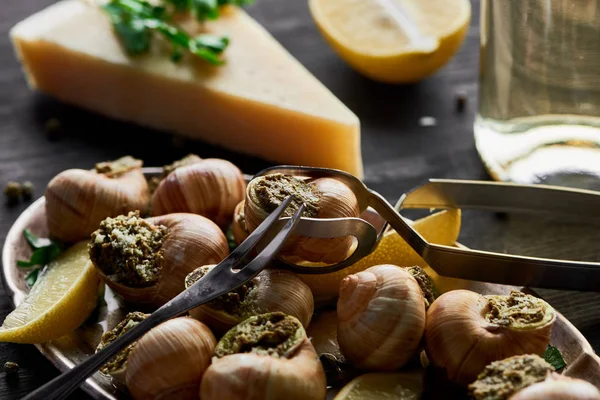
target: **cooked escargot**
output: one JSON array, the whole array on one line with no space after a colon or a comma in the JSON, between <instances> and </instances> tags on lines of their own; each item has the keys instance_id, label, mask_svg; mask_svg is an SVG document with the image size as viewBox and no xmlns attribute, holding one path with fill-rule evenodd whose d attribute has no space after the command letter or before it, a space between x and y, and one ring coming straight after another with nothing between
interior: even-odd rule
<instances>
[{"instance_id":1,"label":"cooked escargot","mask_svg":"<svg viewBox=\"0 0 600 400\"><path fill-rule=\"evenodd\" d=\"M341 282L337 309L338 323L337 336L341 351L351 364L360 368L372 370L395 370L406 364L419 348L425 325L425 301L419 285L412 275L404 269L393 265L379 265L346 277Z\"/></svg>"},{"instance_id":2,"label":"cooked escargot","mask_svg":"<svg viewBox=\"0 0 600 400\"><path fill-rule=\"evenodd\" d=\"M170 214L145 220L140 217L138 212L133 212L126 215L105 219L97 230L92 234L89 249L90 258L99 273L108 285L130 303L158 307L170 300L185 289L184 284L185 277L199 265L217 263L228 255L229 250L226 238L217 225L202 216L191 214Z\"/></svg>"},{"instance_id":3,"label":"cooked escargot","mask_svg":"<svg viewBox=\"0 0 600 400\"><path fill-rule=\"evenodd\" d=\"M243 200L246 187L246 183L243 174L235 165L228 161L220 159L201 159L196 156L189 156L185 159L164 169L167 175L158 185L152 195L151 204L152 215L160 215L181 212L203 215L224 229L231 221L236 205Z\"/></svg>"},{"instance_id":4,"label":"cooked escargot","mask_svg":"<svg viewBox=\"0 0 600 400\"><path fill-rule=\"evenodd\" d=\"M359 211L357 199L351 189L341 182L332 178L322 178L311 181L307 181L294 176L278 174L271 174L253 179L247 187L244 210L246 227L250 233L276 208L290 195L294 195L296 199L286 211L286 216L290 216L298 209L301 204L305 204L304 217L323 218L358 217ZM335 263L345 260L353 244L353 237L323 238L311 238L295 235L288 240L279 254L295 262L303 260L313 262Z\"/></svg>"},{"instance_id":5,"label":"cooked escargot","mask_svg":"<svg viewBox=\"0 0 600 400\"><path fill-rule=\"evenodd\" d=\"M456 290L445 293L436 300L428 310L425 331L425 346L428 358L435 366L445 369L450 379L465 384L472 382L488 363L515 355L528 354L542 354L549 343L551 331L556 315L552 307L543 300L514 290L508 295L489 295L485 296L466 290Z\"/></svg>"},{"instance_id":6,"label":"cooked escargot","mask_svg":"<svg viewBox=\"0 0 600 400\"><path fill-rule=\"evenodd\" d=\"M326 394L326 382L323 367L300 322L296 318L277 312L251 317L226 333L217 345L212 365L207 369L202 380L199 397L204 400L221 399L237 399L256 400L268 398L294 400L323 400Z\"/></svg>"},{"instance_id":7,"label":"cooked escargot","mask_svg":"<svg viewBox=\"0 0 600 400\"><path fill-rule=\"evenodd\" d=\"M147 183L141 169L143 162L128 156L114 161L110 161L96 164L94 171L78 169L71 169L61 172L50 181L45 193L47 222L50 236L64 242L74 242L86 239L98 226L102 220L108 217L114 217L130 211L146 209L149 199L149 191Z\"/></svg>"},{"instance_id":8,"label":"cooked escargot","mask_svg":"<svg viewBox=\"0 0 600 400\"><path fill-rule=\"evenodd\" d=\"M140 312L131 312L126 315L124 319L112 329L104 333L98 346L97 347L97 351L99 351L137 325L151 314L147 314ZM123 349L107 363L100 368L100 372L110 376L120 383L124 384L127 361L131 352L137 343L136 341Z\"/></svg>"},{"instance_id":9,"label":"cooked escargot","mask_svg":"<svg viewBox=\"0 0 600 400\"><path fill-rule=\"evenodd\" d=\"M205 323L218 333L223 333L244 320L254 315L277 311L296 317L306 328L310 322L314 309L314 303L311 291L294 273L288 271L267 269L262 271L250 281L231 292L190 311L191 316ZM215 266L207 265L196 269L187 276L185 282L186 288L190 286L199 280Z\"/></svg>"},{"instance_id":10,"label":"cooked escargot","mask_svg":"<svg viewBox=\"0 0 600 400\"><path fill-rule=\"evenodd\" d=\"M196 400L203 375L210 364L212 354L216 345L216 338L207 326L196 320L188 317L181 317L167 321L151 330L139 340L129 356L125 373L127 388L135 400L160 399Z\"/></svg>"},{"instance_id":11,"label":"cooked escargot","mask_svg":"<svg viewBox=\"0 0 600 400\"><path fill-rule=\"evenodd\" d=\"M170 398L197 400L199 386L204 372L209 366L216 343L216 339L208 327L200 322L188 317L181 317L166 321L151 330L140 339L125 348L99 370L103 373L110 375L120 383L126 385L134 400ZM104 334L97 350L102 349L149 316L149 314L134 312L129 314L115 328Z\"/></svg>"},{"instance_id":12,"label":"cooked escargot","mask_svg":"<svg viewBox=\"0 0 600 400\"><path fill-rule=\"evenodd\" d=\"M495 361L486 366L482 372L478 375L477 380L469 385L469 392L472 397L477 400L506 400L515 393L520 390L535 383L543 381L547 378L548 374L554 371L554 368L541 357L534 354L528 354L509 357L503 360Z\"/></svg>"},{"instance_id":13,"label":"cooked escargot","mask_svg":"<svg viewBox=\"0 0 600 400\"><path fill-rule=\"evenodd\" d=\"M476 381L469 385L469 393L474 400L551 400L555 399L568 400L573 399L600 400L600 391L591 384L582 380L569 378L554 372L554 368L542 358L536 355L529 354L510 357L506 359L490 363L479 375Z\"/></svg>"}]
</instances>

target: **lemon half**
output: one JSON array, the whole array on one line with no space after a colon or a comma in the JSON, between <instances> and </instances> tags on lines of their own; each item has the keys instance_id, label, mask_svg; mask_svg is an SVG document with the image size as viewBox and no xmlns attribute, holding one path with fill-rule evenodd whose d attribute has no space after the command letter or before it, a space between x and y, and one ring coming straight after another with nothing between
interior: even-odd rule
<instances>
[{"instance_id":1,"label":"lemon half","mask_svg":"<svg viewBox=\"0 0 600 400\"><path fill-rule=\"evenodd\" d=\"M6 317L3 324L0 328L0 341L20 343L41 343L53 340L76 329L87 317L96 306L98 297L98 289L100 281L88 256L87 242L80 242L69 249L52 262L40 273L36 282L28 295L20 305Z\"/></svg>"},{"instance_id":2,"label":"lemon half","mask_svg":"<svg viewBox=\"0 0 600 400\"><path fill-rule=\"evenodd\" d=\"M309 0L309 7L314 20L322 35L343 60L359 72L374 80L390 83L409 83L418 81L433 73L447 63L458 50L466 35L471 17L471 6L469 0Z\"/></svg>"}]
</instances>

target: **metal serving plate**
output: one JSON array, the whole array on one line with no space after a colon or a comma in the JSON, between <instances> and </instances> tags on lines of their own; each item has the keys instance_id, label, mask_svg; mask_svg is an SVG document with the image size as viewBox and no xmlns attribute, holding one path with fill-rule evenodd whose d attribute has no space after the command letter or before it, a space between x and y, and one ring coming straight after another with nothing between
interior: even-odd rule
<instances>
[{"instance_id":1,"label":"metal serving plate","mask_svg":"<svg viewBox=\"0 0 600 400\"><path fill-rule=\"evenodd\" d=\"M120 306L118 298L107 288L105 294L106 305L75 331L54 341L36 345L39 351L61 371L66 371L92 354L104 331L115 326L124 317L124 311ZM29 290L24 280L25 272L16 266L16 261L20 259L28 259L31 252L22 234L23 230L27 228L40 237L48 237L45 214L45 198L43 197L34 202L21 214L8 233L2 254L3 272L2 276L6 292L12 298L15 305L20 304ZM553 329L551 343L561 351L568 365L564 371L565 375L585 379L600 388L600 359L583 335L559 313ZM463 288L484 294L505 294L516 288L508 286L461 280L437 276L431 269L427 269L440 292ZM95 399L115 400L130 398L125 391L115 386L112 381L98 372L86 381L82 388ZM373 212L367 211L363 216L380 229L385 224L380 216ZM143 168L148 178L161 172L161 168ZM331 349L321 349L317 346L317 351L331 352ZM311 324L309 334L315 330ZM314 320L322 322L323 318L318 318ZM329 342L335 346L335 340Z\"/></svg>"}]
</instances>

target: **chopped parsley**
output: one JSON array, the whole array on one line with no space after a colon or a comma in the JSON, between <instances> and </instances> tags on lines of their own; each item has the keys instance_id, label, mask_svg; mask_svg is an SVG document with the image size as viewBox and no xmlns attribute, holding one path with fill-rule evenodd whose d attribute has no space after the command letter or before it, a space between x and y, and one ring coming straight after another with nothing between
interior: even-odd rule
<instances>
[{"instance_id":1,"label":"chopped parsley","mask_svg":"<svg viewBox=\"0 0 600 400\"><path fill-rule=\"evenodd\" d=\"M110 18L113 28L123 47L128 54L133 56L146 53L150 50L153 36L155 32L163 36L172 46L171 61L178 62L183 56L187 52L213 65L219 65L223 63L221 56L222 52L228 47L229 39L225 36L219 36L204 34L192 37L185 31L172 22L173 12L189 12L199 21L218 18L220 6L228 4L239 5L248 4L253 0L164 0L164 5L155 5L143 0L111 0L102 7Z\"/></svg>"}]
</instances>

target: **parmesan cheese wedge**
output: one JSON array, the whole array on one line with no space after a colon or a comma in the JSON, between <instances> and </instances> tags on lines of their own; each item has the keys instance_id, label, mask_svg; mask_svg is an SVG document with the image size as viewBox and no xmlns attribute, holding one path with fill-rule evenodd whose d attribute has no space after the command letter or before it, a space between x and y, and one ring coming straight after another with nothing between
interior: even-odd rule
<instances>
[{"instance_id":1,"label":"parmesan cheese wedge","mask_svg":"<svg viewBox=\"0 0 600 400\"><path fill-rule=\"evenodd\" d=\"M79 0L63 0L17 24L10 32L16 53L22 64L30 86L63 101L118 119L187 136L280 163L338 168L362 177L359 119L279 44L266 30L239 8L231 7L224 9L220 18L205 25L205 30L211 33L230 36L231 42L224 54L226 65L215 67L188 55L177 64L170 60L170 46L156 39L149 54L131 57L126 54L114 34L107 16L98 6ZM200 33L198 24L186 21L181 25L192 34Z\"/></svg>"}]
</instances>

